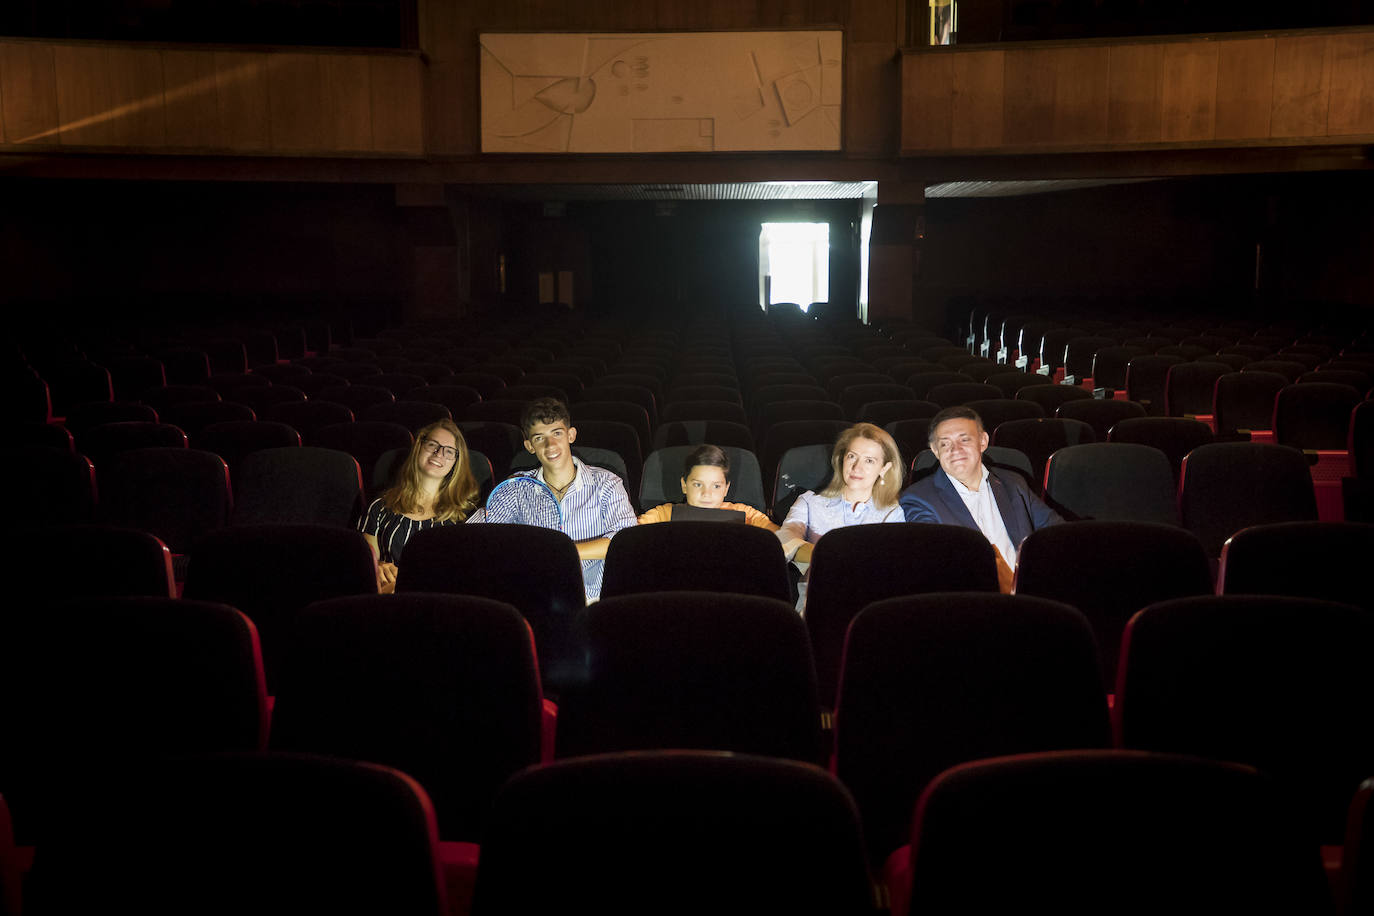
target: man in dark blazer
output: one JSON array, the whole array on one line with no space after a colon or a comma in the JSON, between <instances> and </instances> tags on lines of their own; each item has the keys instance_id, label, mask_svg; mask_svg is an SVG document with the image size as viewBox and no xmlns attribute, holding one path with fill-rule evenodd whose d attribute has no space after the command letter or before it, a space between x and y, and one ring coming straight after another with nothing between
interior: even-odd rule
<instances>
[{"instance_id":1,"label":"man in dark blazer","mask_svg":"<svg viewBox=\"0 0 1374 916\"><path fill-rule=\"evenodd\" d=\"M933 474L910 485L899 499L907 522L960 525L982 531L1010 570L1015 568L1020 543L1034 531L1064 520L1032 492L1019 474L990 468L981 461L990 439L976 411L960 405L942 410L931 421L927 441L941 464Z\"/></svg>"}]
</instances>

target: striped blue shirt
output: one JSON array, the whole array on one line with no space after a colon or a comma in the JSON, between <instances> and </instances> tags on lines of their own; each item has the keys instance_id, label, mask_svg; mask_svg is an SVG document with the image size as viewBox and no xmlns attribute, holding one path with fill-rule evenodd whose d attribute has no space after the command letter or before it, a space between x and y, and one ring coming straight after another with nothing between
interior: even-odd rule
<instances>
[{"instance_id":1,"label":"striped blue shirt","mask_svg":"<svg viewBox=\"0 0 1374 916\"><path fill-rule=\"evenodd\" d=\"M637 520L620 477L611 471L585 464L574 456L573 460L577 469L576 477L561 499L562 529L574 542L613 536L618 531L636 524ZM604 560L582 560L585 596L589 602L599 599L604 571ZM544 482L543 468L520 472L511 476L532 476ZM481 510L468 520L471 524L485 522L485 511Z\"/></svg>"}]
</instances>

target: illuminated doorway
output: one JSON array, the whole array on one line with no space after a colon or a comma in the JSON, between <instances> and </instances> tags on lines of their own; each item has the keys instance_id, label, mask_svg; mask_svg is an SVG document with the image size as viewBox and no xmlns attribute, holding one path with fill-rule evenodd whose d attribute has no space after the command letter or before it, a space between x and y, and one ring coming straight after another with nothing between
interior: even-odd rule
<instances>
[{"instance_id":1,"label":"illuminated doorway","mask_svg":"<svg viewBox=\"0 0 1374 916\"><path fill-rule=\"evenodd\" d=\"M829 297L829 223L762 223L759 244L759 276L760 304L765 310L775 303L797 303L805 312L813 302L826 302Z\"/></svg>"}]
</instances>

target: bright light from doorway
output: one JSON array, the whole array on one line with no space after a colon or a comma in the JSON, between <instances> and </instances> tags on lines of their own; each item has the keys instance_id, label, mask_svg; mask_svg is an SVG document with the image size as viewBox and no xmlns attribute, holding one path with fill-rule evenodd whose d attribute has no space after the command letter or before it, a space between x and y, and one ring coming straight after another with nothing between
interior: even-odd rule
<instances>
[{"instance_id":1,"label":"bright light from doorway","mask_svg":"<svg viewBox=\"0 0 1374 916\"><path fill-rule=\"evenodd\" d=\"M794 223L763 223L760 236L760 303L769 305L787 302L797 303L806 311L813 302L829 301L829 278L828 223Z\"/></svg>"}]
</instances>

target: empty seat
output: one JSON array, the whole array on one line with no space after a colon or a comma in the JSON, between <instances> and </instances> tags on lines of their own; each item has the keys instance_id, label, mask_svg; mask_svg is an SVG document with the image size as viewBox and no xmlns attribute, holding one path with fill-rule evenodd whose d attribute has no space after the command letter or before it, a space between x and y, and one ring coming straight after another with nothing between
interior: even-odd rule
<instances>
[{"instance_id":1,"label":"empty seat","mask_svg":"<svg viewBox=\"0 0 1374 916\"><path fill-rule=\"evenodd\" d=\"M222 604L176 599L164 595L157 597L93 597L14 607L0 619L0 717L6 736L6 753L0 764L0 791L10 806L21 844L63 838L59 820L65 796L101 769L109 758L126 756L148 759L161 756L262 749L266 740L267 712L262 663L255 628L241 612Z\"/></svg>"},{"instance_id":2,"label":"empty seat","mask_svg":"<svg viewBox=\"0 0 1374 916\"><path fill-rule=\"evenodd\" d=\"M947 767L978 758L1035 751L1109 746L1111 736L1095 641L1084 615L1062 603L1031 597L967 592L918 595L886 599L869 605L851 623L846 640L836 715L834 770L859 803L871 860L879 864L907 840L912 809L923 788Z\"/></svg>"},{"instance_id":3,"label":"empty seat","mask_svg":"<svg viewBox=\"0 0 1374 916\"><path fill-rule=\"evenodd\" d=\"M393 423L412 430L419 429L443 419L453 419L447 407L441 404L414 400L399 400L393 403L384 403L375 404L363 410L356 418L364 421Z\"/></svg>"},{"instance_id":4,"label":"empty seat","mask_svg":"<svg viewBox=\"0 0 1374 916\"><path fill-rule=\"evenodd\" d=\"M706 522L640 525L620 531L607 548L602 599L635 593L692 590L757 595L787 601L789 594L786 564L778 538L769 530L745 524Z\"/></svg>"},{"instance_id":5,"label":"empty seat","mask_svg":"<svg viewBox=\"0 0 1374 916\"><path fill-rule=\"evenodd\" d=\"M116 401L95 401L70 405L62 421L62 425L76 437L93 427L110 423L127 422L155 423L159 421L158 412L149 405L131 401L120 400Z\"/></svg>"},{"instance_id":6,"label":"empty seat","mask_svg":"<svg viewBox=\"0 0 1374 916\"><path fill-rule=\"evenodd\" d=\"M187 554L199 538L220 528L227 523L232 507L227 466L218 455L200 450L183 448L143 448L122 452L105 463L98 471L101 519L106 523L151 532L166 544L174 554Z\"/></svg>"},{"instance_id":7,"label":"empty seat","mask_svg":"<svg viewBox=\"0 0 1374 916\"><path fill-rule=\"evenodd\" d=\"M874 601L896 596L947 591L998 591L998 581L992 545L978 530L948 525L872 524L836 528L823 535L813 548L805 615L816 663L819 694L822 706L833 707L846 630L860 611Z\"/></svg>"},{"instance_id":8,"label":"empty seat","mask_svg":"<svg viewBox=\"0 0 1374 916\"><path fill-rule=\"evenodd\" d=\"M323 427L335 424L352 422L355 418L352 410L344 405L326 401L311 400L282 402L267 406L258 412L259 419L285 423L299 432L304 444L313 445L313 436L315 431Z\"/></svg>"},{"instance_id":9,"label":"empty seat","mask_svg":"<svg viewBox=\"0 0 1374 916\"><path fill-rule=\"evenodd\" d=\"M375 562L372 551L362 534L355 530L321 525L270 524L232 526L209 532L197 542L188 570L184 594L186 598L226 603L246 613L260 633L269 691L274 691L280 661L288 643L293 619L308 605L315 601L351 595L375 594L377 586Z\"/></svg>"},{"instance_id":10,"label":"empty seat","mask_svg":"<svg viewBox=\"0 0 1374 916\"><path fill-rule=\"evenodd\" d=\"M427 592L474 595L506 602L516 607L532 627L545 693L556 695L568 686L583 683L586 673L585 640L582 627L585 602L582 569L574 543L560 531L525 525L484 524L437 527L418 532L407 543L403 563L399 565L396 593Z\"/></svg>"},{"instance_id":11,"label":"empty seat","mask_svg":"<svg viewBox=\"0 0 1374 916\"><path fill-rule=\"evenodd\" d=\"M252 408L242 404L226 401L191 401L167 405L158 416L162 422L177 426L191 439L195 439L207 425L219 422L244 422L256 420L256 416Z\"/></svg>"},{"instance_id":12,"label":"empty seat","mask_svg":"<svg viewBox=\"0 0 1374 916\"><path fill-rule=\"evenodd\" d=\"M992 374L984 379L985 383L994 385L1001 389L1003 397L1015 398L1018 391L1025 388L1044 384L1044 378L1038 375L1017 370L1011 370Z\"/></svg>"},{"instance_id":13,"label":"empty seat","mask_svg":"<svg viewBox=\"0 0 1374 916\"><path fill-rule=\"evenodd\" d=\"M990 433L1003 422L1025 419L1037 419L1045 416L1044 408L1035 401L996 397L987 399L966 401L962 404L977 412L986 430Z\"/></svg>"},{"instance_id":14,"label":"empty seat","mask_svg":"<svg viewBox=\"0 0 1374 916\"><path fill-rule=\"evenodd\" d=\"M284 447L300 447L300 434L286 424L267 421L229 421L207 425L194 442L194 447L216 453L222 457L232 472L246 455L262 449Z\"/></svg>"},{"instance_id":15,"label":"empty seat","mask_svg":"<svg viewBox=\"0 0 1374 916\"><path fill-rule=\"evenodd\" d=\"M1317 510L1312 479L1305 457L1297 450L1286 446L1245 442L1204 444L1192 450L1184 460L1180 479L1180 511L1183 525L1196 534L1210 557L1219 557L1225 540L1238 531L1252 525L1276 522L1317 520Z\"/></svg>"},{"instance_id":16,"label":"empty seat","mask_svg":"<svg viewBox=\"0 0 1374 916\"><path fill-rule=\"evenodd\" d=\"M1026 907L1065 913L1100 913L1106 900L1113 911L1144 914L1179 908L1192 912L1329 912L1329 903L1318 857L1295 836L1270 784L1251 768L1183 757L1112 751L1069 751L1000 758L959 765L938 777L919 802L913 819L910 880L893 889L894 913L1011 912ZM909 908L902 904L910 887Z\"/></svg>"},{"instance_id":17,"label":"empty seat","mask_svg":"<svg viewBox=\"0 0 1374 916\"><path fill-rule=\"evenodd\" d=\"M1305 382L1285 387L1278 392L1274 404L1274 435L1277 443L1305 450L1333 450L1342 451L1346 448L1351 412L1363 399L1362 392L1348 385L1320 382Z\"/></svg>"},{"instance_id":18,"label":"empty seat","mask_svg":"<svg viewBox=\"0 0 1374 916\"><path fill-rule=\"evenodd\" d=\"M1165 416L1210 416L1217 379L1231 371L1230 367L1221 363L1200 361L1180 363L1169 367L1165 381Z\"/></svg>"},{"instance_id":19,"label":"empty seat","mask_svg":"<svg viewBox=\"0 0 1374 916\"><path fill-rule=\"evenodd\" d=\"M1263 371L1283 375L1292 383L1296 383L1300 376L1310 370L1306 363L1280 358L1256 360L1246 364L1242 371L1247 372Z\"/></svg>"},{"instance_id":20,"label":"empty seat","mask_svg":"<svg viewBox=\"0 0 1374 916\"><path fill-rule=\"evenodd\" d=\"M1092 426L1079 421L1055 418L1015 420L1004 422L991 432L992 444L1015 449L1023 453L1030 459L1034 472L1033 488L1039 491L1043 485L1045 465L1052 453L1063 447L1096 442Z\"/></svg>"},{"instance_id":21,"label":"empty seat","mask_svg":"<svg viewBox=\"0 0 1374 916\"><path fill-rule=\"evenodd\" d=\"M1302 822L1296 835L1310 844L1338 845L1343 839L1347 805L1362 780L1374 769L1374 731L1367 726L1374 690L1366 658L1374 639L1374 611L1336 603L1288 597L1226 595L1166 601L1144 609L1126 629L1115 709L1120 741L1124 747L1181 753L1254 765L1274 778Z\"/></svg>"},{"instance_id":22,"label":"empty seat","mask_svg":"<svg viewBox=\"0 0 1374 916\"><path fill-rule=\"evenodd\" d=\"M328 388L312 394L312 399L342 404L354 412L355 416L374 405L394 402L395 397L389 389L378 385L360 383Z\"/></svg>"},{"instance_id":23,"label":"empty seat","mask_svg":"<svg viewBox=\"0 0 1374 916\"><path fill-rule=\"evenodd\" d=\"M445 894L439 871L434 812L422 789L407 775L383 767L318 757L236 755L101 768L68 786L74 801L62 835L41 850L31 877L30 898L35 912L91 912L108 907L159 915L185 912L188 900L202 913L227 914L272 909L284 912L389 913L398 916L438 916L446 911ZM94 852L91 839L113 833L119 840ZM158 876L152 881L146 869L155 862Z\"/></svg>"},{"instance_id":24,"label":"empty seat","mask_svg":"<svg viewBox=\"0 0 1374 916\"><path fill-rule=\"evenodd\" d=\"M176 597L171 554L166 545L155 536L145 531L112 526L75 524L54 526L44 529L38 539L43 549L32 550L33 542L26 540L32 529L10 532L14 555L25 557L26 577L42 585L43 594L49 599L66 598L138 596Z\"/></svg>"},{"instance_id":25,"label":"empty seat","mask_svg":"<svg viewBox=\"0 0 1374 916\"><path fill-rule=\"evenodd\" d=\"M1059 384L1042 384L1023 387L1017 390L1015 399L1032 401L1039 404L1044 410L1047 416L1053 416L1058 407L1069 401L1092 399L1091 393L1079 387Z\"/></svg>"},{"instance_id":26,"label":"empty seat","mask_svg":"<svg viewBox=\"0 0 1374 916\"><path fill-rule=\"evenodd\" d=\"M666 421L660 424L653 437L653 449L671 446L709 444L734 447L754 451L755 439L747 426L732 421L712 420L686 420L682 421ZM585 438L584 423L579 410L579 441Z\"/></svg>"},{"instance_id":27,"label":"empty seat","mask_svg":"<svg viewBox=\"0 0 1374 916\"><path fill-rule=\"evenodd\" d=\"M1082 521L1035 530L1021 545L1014 586L1015 593L1061 601L1082 611L1093 627L1101 653L1105 690L1110 690L1115 681L1122 631L1133 613L1151 603L1172 598L1211 593L1213 587L1209 560L1195 536L1180 528L1154 523L1110 521Z\"/></svg>"},{"instance_id":28,"label":"empty seat","mask_svg":"<svg viewBox=\"0 0 1374 916\"><path fill-rule=\"evenodd\" d=\"M359 463L352 455L335 449L310 447L289 447L255 451L244 457L234 475L235 501L233 521L236 525L277 523L352 526L362 509L363 482Z\"/></svg>"},{"instance_id":29,"label":"empty seat","mask_svg":"<svg viewBox=\"0 0 1374 916\"><path fill-rule=\"evenodd\" d=\"M154 448L187 448L188 438L180 428L170 424L154 422L127 421L101 424L80 432L76 437L76 446L79 453L87 455L100 469L119 453L135 449Z\"/></svg>"},{"instance_id":30,"label":"empty seat","mask_svg":"<svg viewBox=\"0 0 1374 916\"><path fill-rule=\"evenodd\" d=\"M317 431L315 441L317 447L348 453L357 461L365 484L370 481L382 456L395 450L408 452L415 438L409 429L398 424L379 421L356 421L352 423L324 427Z\"/></svg>"},{"instance_id":31,"label":"empty seat","mask_svg":"<svg viewBox=\"0 0 1374 916\"><path fill-rule=\"evenodd\" d=\"M884 428L888 423L904 419L929 419L939 412L940 406L928 400L906 399L904 400L892 400L870 401L861 406L855 417L855 422L867 422Z\"/></svg>"},{"instance_id":32,"label":"empty seat","mask_svg":"<svg viewBox=\"0 0 1374 916\"><path fill-rule=\"evenodd\" d=\"M1174 365L1186 362L1182 357L1152 353L1132 357L1128 362L1124 385L1128 399L1142 404L1150 416L1166 416L1166 389L1168 370Z\"/></svg>"},{"instance_id":33,"label":"empty seat","mask_svg":"<svg viewBox=\"0 0 1374 916\"><path fill-rule=\"evenodd\" d=\"M1314 522L1308 521L1255 525L1236 532L1223 544L1218 580L1218 594L1266 594L1324 599L1367 607L1374 607L1359 558L1374 556L1374 525L1346 522Z\"/></svg>"},{"instance_id":34,"label":"empty seat","mask_svg":"<svg viewBox=\"0 0 1374 916\"><path fill-rule=\"evenodd\" d=\"M876 401L911 399L916 397L909 387L888 382L851 385L845 388L838 399L845 416L851 420L856 418L863 405Z\"/></svg>"},{"instance_id":35,"label":"empty seat","mask_svg":"<svg viewBox=\"0 0 1374 916\"><path fill-rule=\"evenodd\" d=\"M1257 371L1243 371L1224 374L1216 379L1212 409L1216 431L1219 436L1233 436L1272 429L1275 400L1279 391L1289 384L1286 377L1277 373Z\"/></svg>"},{"instance_id":36,"label":"empty seat","mask_svg":"<svg viewBox=\"0 0 1374 916\"><path fill-rule=\"evenodd\" d=\"M558 755L567 756L627 750L692 748L750 753L814 762L819 759L819 714L812 661L805 626L787 601L718 591L669 591L603 598L588 609L589 680L585 687L563 697L558 718ZM698 527L691 525L651 525L643 530Z\"/></svg>"},{"instance_id":37,"label":"empty seat","mask_svg":"<svg viewBox=\"0 0 1374 916\"><path fill-rule=\"evenodd\" d=\"M1070 419L1084 422L1092 426L1098 442L1106 442L1112 427L1121 420L1147 416L1143 406L1132 401L1109 399L1089 399L1087 400L1071 400L1060 405L1055 412L1055 416L1061 419Z\"/></svg>"},{"instance_id":38,"label":"empty seat","mask_svg":"<svg viewBox=\"0 0 1374 916\"><path fill-rule=\"evenodd\" d=\"M815 766L771 758L684 751L668 753L629 753L568 760L518 773L499 795L484 842L472 912L477 916L539 912L567 908L610 914L643 913L646 901L669 899L668 909L679 911L874 913L874 896L853 801L833 778Z\"/></svg>"},{"instance_id":39,"label":"empty seat","mask_svg":"<svg viewBox=\"0 0 1374 916\"><path fill-rule=\"evenodd\" d=\"M312 604L295 619L277 685L271 741L274 749L318 753L393 766L416 778L434 802L442 838L453 841L478 842L494 795L507 777L540 760L542 698L531 633L513 606L483 597L412 593L337 598Z\"/></svg>"},{"instance_id":40,"label":"empty seat","mask_svg":"<svg viewBox=\"0 0 1374 916\"><path fill-rule=\"evenodd\" d=\"M95 468L87 457L69 450L45 446L0 447L0 471L9 485L11 510L20 518L39 519L46 524L84 523L93 521L96 513L96 485Z\"/></svg>"},{"instance_id":41,"label":"empty seat","mask_svg":"<svg viewBox=\"0 0 1374 916\"><path fill-rule=\"evenodd\" d=\"M1212 442L1214 437L1211 428L1205 423L1196 419L1149 416L1137 418L1126 418L1115 423L1109 432L1109 441L1149 445L1162 451L1169 459L1176 477L1180 474L1184 457L1196 448Z\"/></svg>"},{"instance_id":42,"label":"empty seat","mask_svg":"<svg viewBox=\"0 0 1374 916\"><path fill-rule=\"evenodd\" d=\"M1045 500L1068 520L1140 521L1175 525L1179 523L1176 486L1168 458L1157 449L1145 445L1103 442L1060 448L1049 457L1045 472Z\"/></svg>"},{"instance_id":43,"label":"empty seat","mask_svg":"<svg viewBox=\"0 0 1374 916\"><path fill-rule=\"evenodd\" d=\"M1002 395L1002 389L995 385L970 381L936 385L928 389L924 398L942 407L954 406L978 400L999 399Z\"/></svg>"}]
</instances>

